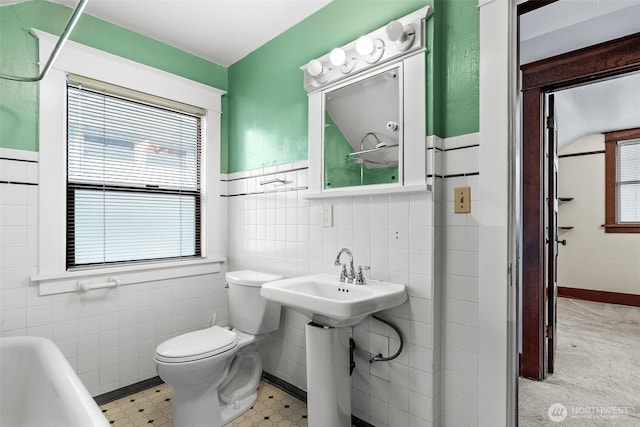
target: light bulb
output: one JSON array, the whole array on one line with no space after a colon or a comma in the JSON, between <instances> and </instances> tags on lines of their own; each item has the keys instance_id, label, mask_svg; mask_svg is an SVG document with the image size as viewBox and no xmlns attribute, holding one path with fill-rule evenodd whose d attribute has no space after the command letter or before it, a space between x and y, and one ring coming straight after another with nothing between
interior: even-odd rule
<instances>
[{"instance_id":1,"label":"light bulb","mask_svg":"<svg viewBox=\"0 0 640 427\"><path fill-rule=\"evenodd\" d=\"M368 36L361 36L356 42L356 50L359 54L364 56L369 55L373 52L375 47L372 39Z\"/></svg>"},{"instance_id":2,"label":"light bulb","mask_svg":"<svg viewBox=\"0 0 640 427\"><path fill-rule=\"evenodd\" d=\"M314 59L309 62L307 67L307 71L310 76L315 77L319 75L323 72L324 69L322 64L319 60L315 59Z\"/></svg>"},{"instance_id":3,"label":"light bulb","mask_svg":"<svg viewBox=\"0 0 640 427\"><path fill-rule=\"evenodd\" d=\"M415 39L415 29L410 24L405 27L401 22L395 20L388 23L385 28L385 31L390 41L393 42L395 48L399 51L406 51L413 43Z\"/></svg>"},{"instance_id":4,"label":"light bulb","mask_svg":"<svg viewBox=\"0 0 640 427\"><path fill-rule=\"evenodd\" d=\"M390 41L403 41L405 37L405 30L403 25L399 21L395 20L390 22L389 22L385 28L386 33Z\"/></svg>"},{"instance_id":5,"label":"light bulb","mask_svg":"<svg viewBox=\"0 0 640 427\"><path fill-rule=\"evenodd\" d=\"M344 50L340 48L334 48L330 53L330 62L335 66L339 66L345 64L345 63L347 59L346 54Z\"/></svg>"}]
</instances>

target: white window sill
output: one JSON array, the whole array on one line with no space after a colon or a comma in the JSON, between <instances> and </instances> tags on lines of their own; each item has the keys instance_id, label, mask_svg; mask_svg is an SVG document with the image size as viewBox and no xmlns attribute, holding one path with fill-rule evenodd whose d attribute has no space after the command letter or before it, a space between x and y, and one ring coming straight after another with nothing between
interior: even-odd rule
<instances>
[{"instance_id":1,"label":"white window sill","mask_svg":"<svg viewBox=\"0 0 640 427\"><path fill-rule=\"evenodd\" d=\"M110 283L112 287L184 277L212 274L220 272L220 265L227 260L222 257L211 257L204 259L147 264L120 266L87 270L79 270L50 274L39 274L31 276L31 281L39 283L39 295L48 295L72 292L92 292L93 290L85 291L81 290L80 285L98 285Z\"/></svg>"}]
</instances>

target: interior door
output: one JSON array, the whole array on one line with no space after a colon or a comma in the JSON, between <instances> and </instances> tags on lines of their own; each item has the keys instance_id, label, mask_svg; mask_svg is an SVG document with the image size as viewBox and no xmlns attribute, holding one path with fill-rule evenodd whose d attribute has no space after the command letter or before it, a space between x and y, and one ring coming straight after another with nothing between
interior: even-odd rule
<instances>
[{"instance_id":1,"label":"interior door","mask_svg":"<svg viewBox=\"0 0 640 427\"><path fill-rule=\"evenodd\" d=\"M546 126L544 149L545 153L544 178L545 203L543 216L545 223L545 255L544 259L545 305L545 373L553 373L557 338L556 334L557 308L557 261L559 240L558 235L558 199L557 188L558 166L557 141L557 123L554 112L555 110L553 93L546 93L545 98Z\"/></svg>"}]
</instances>

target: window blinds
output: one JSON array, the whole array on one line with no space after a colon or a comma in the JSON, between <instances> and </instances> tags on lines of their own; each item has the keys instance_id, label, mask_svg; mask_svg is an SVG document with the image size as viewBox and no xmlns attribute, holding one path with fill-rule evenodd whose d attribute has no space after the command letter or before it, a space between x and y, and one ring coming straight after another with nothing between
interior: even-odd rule
<instances>
[{"instance_id":1,"label":"window blinds","mask_svg":"<svg viewBox=\"0 0 640 427\"><path fill-rule=\"evenodd\" d=\"M617 220L621 223L636 223L640 222L640 140L632 140L628 141L622 141L617 144L616 166L617 174Z\"/></svg>"},{"instance_id":2,"label":"window blinds","mask_svg":"<svg viewBox=\"0 0 640 427\"><path fill-rule=\"evenodd\" d=\"M93 85L69 79L67 88L67 268L200 256L200 194L201 118L196 111L177 111L176 105L131 91L113 94L108 86Z\"/></svg>"}]
</instances>

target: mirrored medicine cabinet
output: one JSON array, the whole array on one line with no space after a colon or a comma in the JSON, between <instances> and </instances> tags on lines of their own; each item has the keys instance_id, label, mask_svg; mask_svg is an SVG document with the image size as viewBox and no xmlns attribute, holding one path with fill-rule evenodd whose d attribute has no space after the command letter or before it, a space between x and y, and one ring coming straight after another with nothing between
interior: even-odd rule
<instances>
[{"instance_id":1,"label":"mirrored medicine cabinet","mask_svg":"<svg viewBox=\"0 0 640 427\"><path fill-rule=\"evenodd\" d=\"M400 156L403 130L401 126L402 108L400 92L402 85L402 71L401 64L392 66L346 83L324 93L323 154L323 190L379 184L396 184L400 182L401 164Z\"/></svg>"},{"instance_id":2,"label":"mirrored medicine cabinet","mask_svg":"<svg viewBox=\"0 0 640 427\"><path fill-rule=\"evenodd\" d=\"M301 67L305 73L305 87L308 91L309 115L309 181L308 198L335 197L355 195L425 190L429 188L427 174L425 71L424 22L432 12L427 6L361 38ZM364 38L373 41L374 51L362 55L359 45ZM392 34L388 29L393 25L400 29L401 35ZM335 62L336 51L342 54Z\"/></svg>"}]
</instances>

